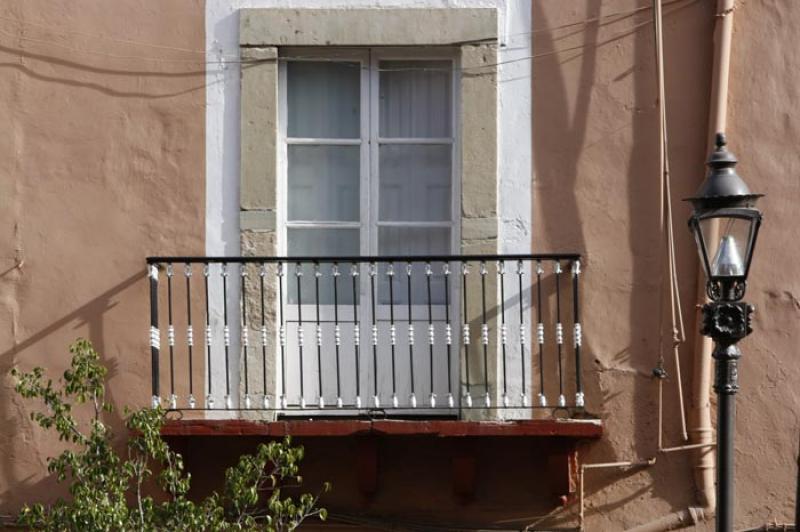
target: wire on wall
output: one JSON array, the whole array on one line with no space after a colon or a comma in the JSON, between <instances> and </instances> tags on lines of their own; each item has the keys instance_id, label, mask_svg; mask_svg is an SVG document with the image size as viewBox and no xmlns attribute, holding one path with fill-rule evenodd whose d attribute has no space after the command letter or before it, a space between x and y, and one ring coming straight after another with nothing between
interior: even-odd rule
<instances>
[{"instance_id":1,"label":"wire on wall","mask_svg":"<svg viewBox=\"0 0 800 532\"><path fill-rule=\"evenodd\" d=\"M242 60L235 54L226 54L211 50L202 50L159 44L75 31L66 30L45 24L0 16L0 20L16 23L18 32L0 28L0 34L21 41L41 44L78 54L85 54L119 60L132 61L136 60L160 64L214 65L243 64L258 64L269 60ZM75 35L98 41L107 41L122 44L174 51L184 53L211 56L216 59L180 58L157 57L138 55L116 54L101 50L77 47L53 41L52 36ZM633 26L600 42L584 44L566 48L550 50L540 53L479 66L462 69L461 73L475 75L491 75L484 69L525 61L530 61L545 57L588 48L595 48L614 41L653 23L650 19ZM548 32L605 20L607 24L614 24L636 14L653 8L649 5L637 8L573 22L554 27L538 28L532 31L510 34L507 38L525 37L542 32ZM671 14L700 0L672 0L663 4L677 6L665 14ZM39 28L51 34L47 37L34 37L23 34L26 26ZM431 69L407 67L400 69L377 69L381 71L412 70L431 70ZM477 40L464 43L453 43L453 45L472 44L483 44L496 41ZM335 55L315 60L336 61ZM288 57L283 57L278 60L286 61L295 59ZM359 68L369 69L368 65Z\"/></svg>"}]
</instances>

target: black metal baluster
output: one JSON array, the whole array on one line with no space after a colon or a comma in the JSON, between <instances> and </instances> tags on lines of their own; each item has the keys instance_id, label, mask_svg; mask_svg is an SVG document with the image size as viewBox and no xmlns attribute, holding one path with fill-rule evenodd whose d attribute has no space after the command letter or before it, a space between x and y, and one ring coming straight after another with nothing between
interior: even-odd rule
<instances>
[{"instance_id":1,"label":"black metal baluster","mask_svg":"<svg viewBox=\"0 0 800 532\"><path fill-rule=\"evenodd\" d=\"M267 273L266 266L262 261L259 271L260 318L260 339L262 355L262 407L269 410L269 399L267 389L266 356L267 346L267 336L265 306L265 286L264 279ZM282 292L281 294L281 324L282 326ZM280 357L283 359L283 352Z\"/></svg>"},{"instance_id":2,"label":"black metal baluster","mask_svg":"<svg viewBox=\"0 0 800 532\"><path fill-rule=\"evenodd\" d=\"M522 260L519 260L517 264L518 283L519 303L519 324L520 346L521 368L521 377L522 383L521 398L522 406L527 408L528 404L526 369L525 357L526 335L526 331L524 315L524 302L523 281L524 265Z\"/></svg>"},{"instance_id":3,"label":"black metal baluster","mask_svg":"<svg viewBox=\"0 0 800 532\"><path fill-rule=\"evenodd\" d=\"M500 280L501 304L501 316L500 335L502 355L502 372L503 386L502 403L504 407L509 407L509 401L507 391L507 329L505 317L505 289L504 285L505 271L505 261L500 259L497 263L497 272Z\"/></svg>"},{"instance_id":4,"label":"black metal baluster","mask_svg":"<svg viewBox=\"0 0 800 532\"><path fill-rule=\"evenodd\" d=\"M410 387L411 391L409 401L412 408L417 408L417 402L415 392L414 357L413 358L414 340L414 327L412 321L412 277L413 265L409 261L406 266L407 280L407 300L408 322L408 336L409 358L410 382Z\"/></svg>"},{"instance_id":5,"label":"black metal baluster","mask_svg":"<svg viewBox=\"0 0 800 532\"><path fill-rule=\"evenodd\" d=\"M300 394L300 407L304 409L306 405L304 391L304 362L303 364L304 338L302 312L302 300L301 279L303 274L302 269L302 265L298 261L295 272L297 291L298 331L299 366Z\"/></svg>"},{"instance_id":6,"label":"black metal baluster","mask_svg":"<svg viewBox=\"0 0 800 532\"><path fill-rule=\"evenodd\" d=\"M373 406L380 409L380 399L378 393L378 376L377 353L378 333L376 321L376 304L375 281L375 277L377 273L377 268L374 262L369 265L371 301L371 318L372 326L371 331L374 373L373 378Z\"/></svg>"},{"instance_id":7,"label":"black metal baluster","mask_svg":"<svg viewBox=\"0 0 800 532\"><path fill-rule=\"evenodd\" d=\"M537 261L536 267L537 283L537 337L539 364L540 380L539 406L543 407L547 407L547 402L544 385L545 385L544 370L544 329L542 303L542 278L543 270L541 261Z\"/></svg>"},{"instance_id":8,"label":"black metal baluster","mask_svg":"<svg viewBox=\"0 0 800 532\"><path fill-rule=\"evenodd\" d=\"M430 381L430 393L429 400L431 408L435 408L436 402L436 396L434 386L434 344L435 336L432 318L432 299L431 282L432 270L430 262L425 264L425 269L427 293L428 328L429 359L430 371L429 377Z\"/></svg>"},{"instance_id":9,"label":"black metal baluster","mask_svg":"<svg viewBox=\"0 0 800 532\"><path fill-rule=\"evenodd\" d=\"M573 314L574 330L573 334L574 340L575 360L576 382L576 407L580 408L584 407L585 403L584 394L582 389L581 370L581 356L582 334L582 329L580 321L579 302L579 290L580 260L575 260L572 265L573 285Z\"/></svg>"},{"instance_id":10,"label":"black metal baluster","mask_svg":"<svg viewBox=\"0 0 800 532\"><path fill-rule=\"evenodd\" d=\"M158 266L155 264L149 264L150 293L150 333L152 390L151 405L154 409L161 405L160 395L160 337L158 313Z\"/></svg>"},{"instance_id":11,"label":"black metal baluster","mask_svg":"<svg viewBox=\"0 0 800 532\"><path fill-rule=\"evenodd\" d=\"M177 409L177 397L175 393L174 364L175 331L173 321L173 305L172 282L172 278L174 274L172 263L168 263L166 267L167 282L168 316L168 329L167 333L168 339L169 358L170 370L170 388L169 409Z\"/></svg>"},{"instance_id":12,"label":"black metal baluster","mask_svg":"<svg viewBox=\"0 0 800 532\"><path fill-rule=\"evenodd\" d=\"M248 365L249 345L249 334L247 321L246 290L246 279L247 273L246 268L246 264L242 263L240 266L240 288L241 292L240 296L241 304L241 341L244 358L244 390L245 394L244 401L244 409L250 409L252 405L249 393L249 369Z\"/></svg>"},{"instance_id":13,"label":"black metal baluster","mask_svg":"<svg viewBox=\"0 0 800 532\"><path fill-rule=\"evenodd\" d=\"M559 391L558 406L562 407L566 406L566 399L564 395L563 384L563 325L561 321L561 304L560 281L562 269L560 261L556 260L555 265L556 297L556 337L558 360Z\"/></svg>"},{"instance_id":14,"label":"black metal baluster","mask_svg":"<svg viewBox=\"0 0 800 532\"><path fill-rule=\"evenodd\" d=\"M184 266L185 279L186 283L186 298L187 320L187 337L189 380L189 387L188 406L192 409L196 407L196 401L193 392L193 345L194 341L193 334L192 316L191 293L191 286L192 268L191 264L187 262Z\"/></svg>"},{"instance_id":15,"label":"black metal baluster","mask_svg":"<svg viewBox=\"0 0 800 532\"><path fill-rule=\"evenodd\" d=\"M288 263L285 264L280 262L277 265L279 308L279 317L280 321L279 330L279 336L281 363L281 385L280 408L286 409L288 405L288 401L286 383L286 378L287 364L285 355L287 334L286 335L285 315L284 311L285 307L285 303L283 287L283 279L289 268ZM264 337L266 336L264 331Z\"/></svg>"},{"instance_id":16,"label":"black metal baluster","mask_svg":"<svg viewBox=\"0 0 800 532\"><path fill-rule=\"evenodd\" d=\"M204 267L205 306L205 338L207 357L207 383L206 408L213 409L215 401L214 402L212 383L212 332L210 322L209 287L210 266L205 262Z\"/></svg>"},{"instance_id":17,"label":"black metal baluster","mask_svg":"<svg viewBox=\"0 0 800 532\"><path fill-rule=\"evenodd\" d=\"M340 274L338 264L334 262L332 266L333 291L334 299L334 327L335 349L336 378L337 398L337 408L342 408L343 404L341 392L340 356L341 333L339 321L338 302L338 281Z\"/></svg>"},{"instance_id":18,"label":"black metal baluster","mask_svg":"<svg viewBox=\"0 0 800 532\"><path fill-rule=\"evenodd\" d=\"M358 283L359 267L357 263L352 263L351 268L353 307L353 333L354 351L355 373L355 382L356 390L355 405L357 409L361 409L360 380L360 329L358 317Z\"/></svg>"},{"instance_id":19,"label":"black metal baluster","mask_svg":"<svg viewBox=\"0 0 800 532\"><path fill-rule=\"evenodd\" d=\"M452 349L452 328L450 320L449 294L450 288L449 280L450 272L450 262L445 262L443 265L445 303L445 320L446 324L445 329L447 364L447 383L448 395L447 399L449 408L454 408L454 400L452 392L452 365L451 361Z\"/></svg>"},{"instance_id":20,"label":"black metal baluster","mask_svg":"<svg viewBox=\"0 0 800 532\"><path fill-rule=\"evenodd\" d=\"M389 279L389 290L390 300L389 304L390 320L390 340L391 360L392 382L392 404L393 408L398 408L398 400L396 392L396 366L395 362L396 340L396 328L394 320L394 263L389 263L387 266L387 275Z\"/></svg>"},{"instance_id":21,"label":"black metal baluster","mask_svg":"<svg viewBox=\"0 0 800 532\"><path fill-rule=\"evenodd\" d=\"M316 334L318 377L318 402L319 408L324 408L325 406L323 394L322 371L322 364L321 360L322 356L322 332L320 318L320 293L319 286L321 274L319 264L315 262L314 264L315 286L315 294L316 328L315 330Z\"/></svg>"},{"instance_id":22,"label":"black metal baluster","mask_svg":"<svg viewBox=\"0 0 800 532\"><path fill-rule=\"evenodd\" d=\"M463 285L462 289L463 295L463 329L462 334L465 353L465 368L466 390L465 402L467 407L472 407L469 352L470 344L470 331L468 315L467 292L467 276L469 272L468 262L462 262L462 279Z\"/></svg>"},{"instance_id":23,"label":"black metal baluster","mask_svg":"<svg viewBox=\"0 0 800 532\"><path fill-rule=\"evenodd\" d=\"M483 347L484 384L485 388L484 404L487 408L491 406L491 402L489 390L488 359L488 353L489 335L487 318L486 299L486 285L485 281L487 272L485 261L481 261L480 265L482 304L482 322L481 339Z\"/></svg>"},{"instance_id":24,"label":"black metal baluster","mask_svg":"<svg viewBox=\"0 0 800 532\"><path fill-rule=\"evenodd\" d=\"M230 330L228 321L227 288L227 277L228 279L227 263L222 263L221 268L221 273L223 280L223 330L224 346L226 394L224 399L226 409L232 408L232 400L230 392L230 379L229 362L230 340Z\"/></svg>"}]
</instances>

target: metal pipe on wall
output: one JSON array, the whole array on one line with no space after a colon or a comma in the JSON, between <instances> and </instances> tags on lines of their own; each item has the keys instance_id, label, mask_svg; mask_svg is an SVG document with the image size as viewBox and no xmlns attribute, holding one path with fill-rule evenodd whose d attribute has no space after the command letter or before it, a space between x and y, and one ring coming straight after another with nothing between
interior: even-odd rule
<instances>
[{"instance_id":1,"label":"metal pipe on wall","mask_svg":"<svg viewBox=\"0 0 800 532\"><path fill-rule=\"evenodd\" d=\"M629 532L657 532L685 527L712 518L717 508L715 489L715 458L713 450L713 431L710 400L712 377L712 341L699 333L697 326L694 340L693 379L690 409L690 430L691 448L699 448L695 453L694 475L699 507L692 507L672 513L630 530ZM731 48L735 0L718 0L715 30L708 132L709 146L713 141L715 134L726 130ZM698 265L697 288L697 312L695 323L699 323L702 304L706 302L705 277L702 267Z\"/></svg>"},{"instance_id":2,"label":"metal pipe on wall","mask_svg":"<svg viewBox=\"0 0 800 532\"><path fill-rule=\"evenodd\" d=\"M733 29L735 0L718 0L717 6L712 77L708 132L708 142L711 146L716 133L726 131L731 48ZM693 443L705 444L713 442L710 399L712 378L712 358L713 344L710 339L702 335L696 326L694 348L694 379L692 393L692 407L693 417L690 437ZM717 506L715 490L715 469L714 452L710 448L696 452L695 480L700 502L713 516ZM697 306L695 323L699 323L701 308L706 301L705 277L702 266L698 265L697 282Z\"/></svg>"}]
</instances>

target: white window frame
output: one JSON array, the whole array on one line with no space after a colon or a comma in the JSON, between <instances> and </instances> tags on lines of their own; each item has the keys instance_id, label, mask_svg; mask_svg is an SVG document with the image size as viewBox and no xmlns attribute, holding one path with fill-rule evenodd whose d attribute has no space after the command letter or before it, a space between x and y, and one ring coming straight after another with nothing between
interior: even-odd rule
<instances>
[{"instance_id":1,"label":"white window frame","mask_svg":"<svg viewBox=\"0 0 800 532\"><path fill-rule=\"evenodd\" d=\"M404 48L299 48L286 47L279 50L278 84L277 193L277 249L279 255L288 255L288 229L293 228L344 228L359 229L359 248L361 256L378 255L378 228L388 226L411 227L450 227L450 253L459 253L461 244L461 207L460 94L458 49L448 47ZM358 62L367 72L361 75L360 139L288 138L287 60L296 61L329 61ZM444 138L380 138L379 133L379 65L382 60L418 60L446 60L452 62L451 88L451 136ZM380 179L379 172L379 149L381 144L408 144L451 145L451 219L444 222L399 222L378 220ZM360 145L360 209L358 222L342 222L288 221L288 149L288 145Z\"/></svg>"}]
</instances>

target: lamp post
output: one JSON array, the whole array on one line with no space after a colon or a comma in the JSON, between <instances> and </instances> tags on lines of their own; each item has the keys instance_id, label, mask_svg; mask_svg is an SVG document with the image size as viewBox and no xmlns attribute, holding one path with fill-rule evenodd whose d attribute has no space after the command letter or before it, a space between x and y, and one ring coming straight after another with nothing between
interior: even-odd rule
<instances>
[{"instance_id":1,"label":"lamp post","mask_svg":"<svg viewBox=\"0 0 800 532\"><path fill-rule=\"evenodd\" d=\"M742 301L762 215L754 206L761 194L753 194L735 170L737 159L727 150L725 135L719 132L716 137L716 147L707 164L710 170L696 196L688 199L694 208L688 224L694 235L707 280L706 291L711 301L703 306L702 334L712 338L715 344L713 354L716 364L714 388L718 398L717 455L717 532L729 532L733 530L734 490L733 484L734 450L735 395L738 390L738 360L742 355L736 343L751 332L752 305Z\"/></svg>"}]
</instances>

